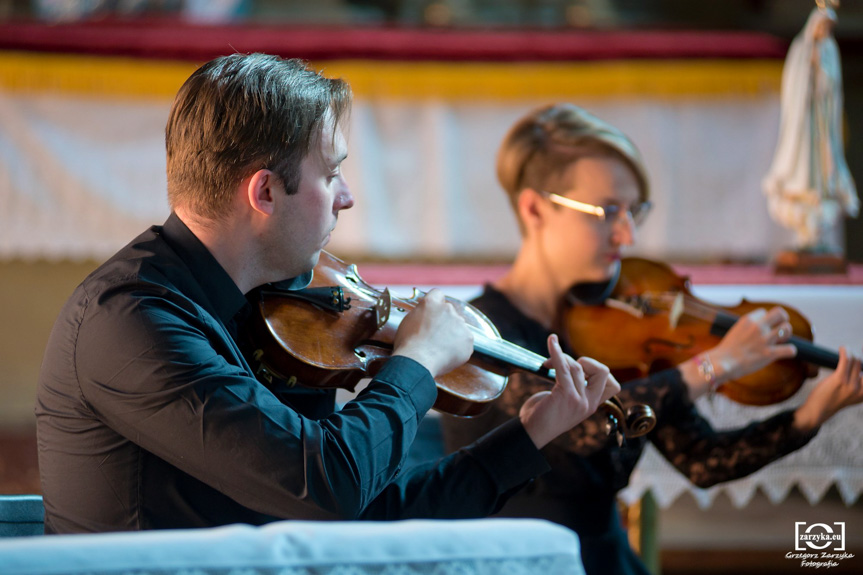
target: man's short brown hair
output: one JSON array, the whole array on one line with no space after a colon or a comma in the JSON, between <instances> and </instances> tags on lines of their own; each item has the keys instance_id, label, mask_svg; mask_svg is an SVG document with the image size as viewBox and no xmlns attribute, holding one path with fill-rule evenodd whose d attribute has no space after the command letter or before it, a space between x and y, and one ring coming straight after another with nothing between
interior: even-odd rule
<instances>
[{"instance_id":1,"label":"man's short brown hair","mask_svg":"<svg viewBox=\"0 0 863 575\"><path fill-rule=\"evenodd\" d=\"M207 62L189 77L176 95L166 128L168 196L172 209L180 205L205 218L218 219L227 213L233 191L242 179L260 169L269 169L280 177L289 195L296 192L300 177L300 163L320 136L326 115L332 114L335 129L348 113L352 98L349 86L343 80L327 78L309 68L304 61L263 54L233 54Z\"/></svg>"}]
</instances>

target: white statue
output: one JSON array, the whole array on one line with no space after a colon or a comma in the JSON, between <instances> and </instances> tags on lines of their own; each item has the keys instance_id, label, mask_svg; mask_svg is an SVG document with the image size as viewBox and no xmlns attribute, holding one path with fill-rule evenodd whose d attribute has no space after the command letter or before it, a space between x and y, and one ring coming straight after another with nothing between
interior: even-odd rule
<instances>
[{"instance_id":1,"label":"white statue","mask_svg":"<svg viewBox=\"0 0 863 575\"><path fill-rule=\"evenodd\" d=\"M841 67L838 48L832 33L836 20L835 11L820 0L810 16L804 29L792 42L783 71L781 93L781 113L779 141L772 165L763 183L763 190L767 196L770 215L779 224L796 232L796 249L800 251L835 254L843 254L842 215L855 217L859 210L859 199L845 159L842 137L842 121L843 105ZM837 0L828 3L838 7Z\"/></svg>"}]
</instances>

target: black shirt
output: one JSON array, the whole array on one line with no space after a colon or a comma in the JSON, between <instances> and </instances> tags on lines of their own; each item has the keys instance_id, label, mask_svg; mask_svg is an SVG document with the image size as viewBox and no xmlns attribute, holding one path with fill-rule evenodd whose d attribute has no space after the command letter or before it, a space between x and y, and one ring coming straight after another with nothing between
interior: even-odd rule
<instances>
[{"instance_id":1,"label":"black shirt","mask_svg":"<svg viewBox=\"0 0 863 575\"><path fill-rule=\"evenodd\" d=\"M669 369L639 380L624 383L618 396L625 408L633 404L646 404L652 407L658 420L655 429L645 437L627 439L622 447L606 433L604 418L599 412L545 447L543 451L552 469L509 500L499 514L506 516L544 518L569 527L578 533L582 541L582 557L587 575L648 573L630 548L616 511L616 494L625 486L648 440L680 471L698 486L704 487L744 476L806 444L816 433L803 433L793 427L793 412L787 411L740 429L718 432L699 414L677 369ZM448 451L467 444L495 425L516 413L524 399L548 385L532 376L518 375L511 377L501 398L494 403L489 413L472 421L444 417L444 433ZM487 285L484 293L472 303L489 317L504 338L537 353L547 355L546 341L550 332L538 323L522 314L504 294Z\"/></svg>"},{"instance_id":2,"label":"black shirt","mask_svg":"<svg viewBox=\"0 0 863 575\"><path fill-rule=\"evenodd\" d=\"M435 383L426 369L408 358L393 357L359 396L336 412L332 392L296 392L296 405L291 404L290 389L277 396L256 380L237 342L237 317L248 315L247 300L213 256L173 213L163 226L152 226L84 280L64 307L50 336L39 380L36 407L39 459L47 533L202 527L238 522L260 524L278 519L389 519L419 517L480 517L496 511L511 491L548 468L517 419L511 421L473 446L438 462L407 470L401 469L419 424L436 397Z\"/></svg>"}]
</instances>

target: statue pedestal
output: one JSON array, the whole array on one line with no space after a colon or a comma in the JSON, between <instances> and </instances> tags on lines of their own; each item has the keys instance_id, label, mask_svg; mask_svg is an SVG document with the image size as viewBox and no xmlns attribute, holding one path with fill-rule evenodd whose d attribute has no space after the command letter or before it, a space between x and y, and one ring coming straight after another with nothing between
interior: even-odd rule
<instances>
[{"instance_id":1,"label":"statue pedestal","mask_svg":"<svg viewBox=\"0 0 863 575\"><path fill-rule=\"evenodd\" d=\"M791 274L795 275L816 274L847 274L847 262L842 254L814 253L799 251L786 250L778 253L774 262L774 270L776 274Z\"/></svg>"}]
</instances>

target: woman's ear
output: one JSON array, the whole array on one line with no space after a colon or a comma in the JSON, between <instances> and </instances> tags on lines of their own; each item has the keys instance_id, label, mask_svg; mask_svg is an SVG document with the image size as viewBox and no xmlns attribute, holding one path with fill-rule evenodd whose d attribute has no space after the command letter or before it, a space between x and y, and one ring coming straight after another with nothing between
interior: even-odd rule
<instances>
[{"instance_id":1,"label":"woman's ear","mask_svg":"<svg viewBox=\"0 0 863 575\"><path fill-rule=\"evenodd\" d=\"M543 223L545 215L545 201L542 195L532 188L524 188L519 194L517 202L517 208L519 217L525 229L534 229Z\"/></svg>"},{"instance_id":2,"label":"woman's ear","mask_svg":"<svg viewBox=\"0 0 863 575\"><path fill-rule=\"evenodd\" d=\"M272 215L275 209L274 202L274 186L278 180L276 176L272 171L265 169L261 169L250 176L246 181L246 190L248 203L252 209L263 214Z\"/></svg>"}]
</instances>

